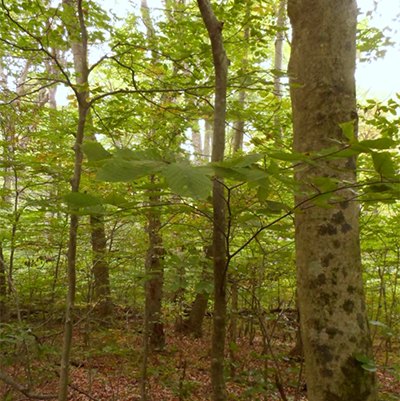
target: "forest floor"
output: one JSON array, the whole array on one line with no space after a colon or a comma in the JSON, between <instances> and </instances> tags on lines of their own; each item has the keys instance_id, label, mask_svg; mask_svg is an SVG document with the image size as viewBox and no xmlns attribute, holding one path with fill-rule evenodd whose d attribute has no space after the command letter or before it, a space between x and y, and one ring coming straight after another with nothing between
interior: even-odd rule
<instances>
[{"instance_id":1,"label":"forest floor","mask_svg":"<svg viewBox=\"0 0 400 401\"><path fill-rule=\"evenodd\" d=\"M69 400L91 400L126 401L141 400L142 334L137 331L139 326L133 321L125 320L116 327L89 327L84 325L76 327L71 362ZM287 356L294 345L292 339L277 336L271 340L271 347L267 355L263 355L263 341L261 335L255 335L253 341L249 341L249 336L240 336L234 349L235 357L235 376L227 379L227 391L231 400L279 400L302 401L307 399L303 362L299 359L292 359ZM173 326L166 328L166 346L164 350L151 356L148 367L148 401L211 400L210 362L211 334L208 320L204 337L197 339L174 331ZM22 385L31 374L35 393L46 394L55 393L58 385L58 359L62 327L53 327L52 336L48 331L32 341L30 348L30 374L26 368L26 356L21 348L20 355L9 353L0 365L7 374ZM385 367L400 362L400 347L392 345L391 351L386 353L386 345L384 341L376 345L378 373L382 400L400 400L400 373ZM6 384L0 383L0 400L9 401L16 400L21 401L30 400ZM229 362L230 352L228 345L226 356ZM15 361L11 363L5 360L11 357ZM268 385L264 385L266 377Z\"/></svg>"}]
</instances>

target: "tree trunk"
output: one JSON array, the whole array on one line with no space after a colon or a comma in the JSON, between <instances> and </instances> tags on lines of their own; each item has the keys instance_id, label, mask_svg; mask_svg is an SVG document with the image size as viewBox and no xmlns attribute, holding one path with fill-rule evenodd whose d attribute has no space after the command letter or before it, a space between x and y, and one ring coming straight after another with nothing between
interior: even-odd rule
<instances>
[{"instance_id":1,"label":"tree trunk","mask_svg":"<svg viewBox=\"0 0 400 401\"><path fill-rule=\"evenodd\" d=\"M238 286L237 282L233 282L231 286L231 293L232 291L231 300L230 325L229 327L230 343L231 343L230 350L230 374L231 378L235 377L236 373L236 360L235 349L234 345L236 345L237 339L237 316L238 310Z\"/></svg>"},{"instance_id":2,"label":"tree trunk","mask_svg":"<svg viewBox=\"0 0 400 401\"><path fill-rule=\"evenodd\" d=\"M70 0L64 0L65 7L73 7L72 17L78 14L79 28L81 43L71 43L75 67L79 72L76 78L76 95L78 103L78 124L75 142L73 149L75 153L74 171L71 180L71 192L79 192L82 168L83 154L81 148L83 141L86 121L89 110L89 105L87 101L89 94L87 90L89 71L87 60L87 32L83 14L82 1L78 0L77 5L73 4ZM73 325L76 285L76 256L77 244L78 214L72 213L70 219L68 251L68 290L66 304L66 311L61 364L60 371L60 381L59 386L58 401L66 401L68 392L69 363L73 332ZM74 19L69 21L64 21L69 29L76 29L76 21Z\"/></svg>"},{"instance_id":3,"label":"tree trunk","mask_svg":"<svg viewBox=\"0 0 400 401\"><path fill-rule=\"evenodd\" d=\"M337 194L347 200L330 204L331 208L310 207L295 216L296 257L300 319L307 375L308 401L348 400L355 401L374 401L378 399L375 374L364 370L354 355L360 354L372 359L372 348L364 296L359 239L359 205L353 201L354 194L348 189ZM355 0L340 0L333 2L329 0L289 0L288 13L293 27L292 52L289 67L291 83L297 85L291 87L295 152L312 152L332 147L336 141L347 142L338 124L357 119L354 72L355 68L355 42L357 9ZM303 191L313 191L312 180L316 177L329 177L342 183L356 182L354 157L332 162L319 161L317 166L303 165L295 171L295 178L303 183ZM307 198L299 195L295 198L297 204Z\"/></svg>"},{"instance_id":4,"label":"tree trunk","mask_svg":"<svg viewBox=\"0 0 400 401\"><path fill-rule=\"evenodd\" d=\"M199 164L201 162L202 156L203 151L202 150L201 138L200 129L198 121L196 121L192 127L191 130L192 141L194 152L194 160L195 164Z\"/></svg>"},{"instance_id":5,"label":"tree trunk","mask_svg":"<svg viewBox=\"0 0 400 401\"><path fill-rule=\"evenodd\" d=\"M235 154L238 150L242 150L243 148L244 131L245 123L243 118L240 118L234 122L233 127L233 131L234 135L233 140L233 154ZM240 112L242 113L244 109L246 93L243 87L239 93L238 100L240 107ZM241 80L241 85L244 86L245 82L245 72L247 61L247 55L242 61L242 67L241 72L244 76ZM249 27L245 27L244 36L246 47L248 45L249 37ZM247 18L250 19L250 8L247 4Z\"/></svg>"},{"instance_id":6,"label":"tree trunk","mask_svg":"<svg viewBox=\"0 0 400 401\"><path fill-rule=\"evenodd\" d=\"M7 294L7 282L6 278L7 274L7 268L6 264L4 260L2 244L0 242L0 323L4 323L7 322L8 318Z\"/></svg>"},{"instance_id":7,"label":"tree trunk","mask_svg":"<svg viewBox=\"0 0 400 401\"><path fill-rule=\"evenodd\" d=\"M226 252L226 203L224 186L222 180L216 176L213 185L213 259L214 281L214 309L213 322L211 376L213 395L213 401L225 401L227 397L224 376L224 357L226 330L226 282L228 263ZM224 48L222 34L223 23L216 19L209 0L198 0L198 5L204 22L210 37L215 71L215 94L214 117L214 126L212 152L212 162L222 162L224 158L225 140L226 103L227 77L229 62Z\"/></svg>"},{"instance_id":8,"label":"tree trunk","mask_svg":"<svg viewBox=\"0 0 400 401\"><path fill-rule=\"evenodd\" d=\"M98 302L96 309L101 317L105 317L110 316L112 312L112 308L109 272L109 266L106 258L107 254L107 242L103 217L99 215L90 215L91 236L91 240L93 256L94 295L94 300Z\"/></svg>"},{"instance_id":9,"label":"tree trunk","mask_svg":"<svg viewBox=\"0 0 400 401\"><path fill-rule=\"evenodd\" d=\"M284 33L282 29L285 27L286 18L285 17L286 0L280 0L279 5L277 12L277 26L278 30L276 36L275 44L274 65L274 69L277 71L282 71L283 63L283 55ZM280 102L282 98L281 77L278 72L274 77L274 93L277 98ZM274 125L277 130L279 130L280 135L282 138L282 128L280 125L280 121L278 112L276 112L274 116Z\"/></svg>"},{"instance_id":10,"label":"tree trunk","mask_svg":"<svg viewBox=\"0 0 400 401\"><path fill-rule=\"evenodd\" d=\"M209 293L202 292L201 293L197 293L189 317L187 324L187 330L191 333L193 333L195 337L200 338L203 334L202 328L205 314L207 307L209 297ZM212 260L213 250L212 246L205 246L204 248L205 258ZM207 262L205 262L203 266L203 272L202 277L205 282L209 282L210 278L207 269Z\"/></svg>"},{"instance_id":11,"label":"tree trunk","mask_svg":"<svg viewBox=\"0 0 400 401\"><path fill-rule=\"evenodd\" d=\"M212 140L213 125L207 118L205 121L205 127L204 146L204 154L207 161L210 161L211 152Z\"/></svg>"},{"instance_id":12,"label":"tree trunk","mask_svg":"<svg viewBox=\"0 0 400 401\"><path fill-rule=\"evenodd\" d=\"M146 264L145 266L147 279L145 287L146 297L146 316L148 323L149 351L160 350L165 346L165 339L163 325L161 317L162 313L162 299L163 271L162 260L164 253L162 242L162 238L159 232L161 225L160 217L155 209L151 209L148 214L148 220L149 246L147 251ZM159 197L151 197L150 201L159 203Z\"/></svg>"}]
</instances>

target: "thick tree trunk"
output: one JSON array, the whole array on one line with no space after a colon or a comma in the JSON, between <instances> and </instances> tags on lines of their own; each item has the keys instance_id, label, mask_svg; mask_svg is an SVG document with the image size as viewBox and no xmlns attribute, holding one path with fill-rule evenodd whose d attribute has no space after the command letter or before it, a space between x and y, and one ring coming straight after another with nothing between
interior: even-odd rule
<instances>
[{"instance_id":1,"label":"thick tree trunk","mask_svg":"<svg viewBox=\"0 0 400 401\"><path fill-rule=\"evenodd\" d=\"M213 184L213 259L214 281L214 309L213 322L211 376L213 393L213 401L225 401L227 397L224 376L224 359L226 328L226 282L228 263L226 252L226 203L224 186L220 178L216 177ZM215 72L215 94L214 117L214 126L212 152L212 162L220 162L224 160L227 79L229 61L224 48L222 34L223 23L216 19L209 0L198 0L198 5L204 22L210 36Z\"/></svg>"},{"instance_id":2,"label":"thick tree trunk","mask_svg":"<svg viewBox=\"0 0 400 401\"><path fill-rule=\"evenodd\" d=\"M338 195L348 200L332 204L330 208L311 207L296 215L295 222L296 256L300 318L307 374L308 401L374 401L378 399L375 374L364 370L354 355L359 354L372 358L372 349L363 288L358 226L359 208L358 203L350 200L355 196L350 190L342 190ZM355 69L355 42L357 7L355 0L340 0L333 2L329 0L289 0L288 12L293 28L292 51L289 68L292 83L298 84L291 88L294 132L294 152L310 152L332 147L336 141L346 141L338 124L357 119L354 75ZM320 161L317 166L303 165L295 171L295 178L303 183L303 191L312 191L312 180L316 177L330 177L342 183L355 182L355 158L331 162ZM296 204L305 199L305 195L296 197Z\"/></svg>"}]
</instances>

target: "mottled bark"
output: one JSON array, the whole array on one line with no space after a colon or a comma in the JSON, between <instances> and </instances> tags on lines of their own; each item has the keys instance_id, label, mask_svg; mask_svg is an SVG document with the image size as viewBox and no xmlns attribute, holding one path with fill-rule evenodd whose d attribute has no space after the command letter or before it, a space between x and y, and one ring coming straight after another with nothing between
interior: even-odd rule
<instances>
[{"instance_id":1,"label":"mottled bark","mask_svg":"<svg viewBox=\"0 0 400 401\"><path fill-rule=\"evenodd\" d=\"M213 258L214 282L214 306L211 363L211 377L213 393L213 401L225 401L227 397L224 376L224 359L226 328L226 282L228 263L226 252L226 203L224 186L221 178L215 177L213 185ZM214 125L212 151L212 162L222 162L224 158L225 140L226 102L227 84L227 77L229 62L224 48L222 34L223 23L216 19L209 0L198 0L198 5L210 38L215 72L215 86Z\"/></svg>"},{"instance_id":2,"label":"mottled bark","mask_svg":"<svg viewBox=\"0 0 400 401\"><path fill-rule=\"evenodd\" d=\"M295 222L296 256L300 320L306 365L308 396L308 401L374 401L378 399L375 374L364 370L354 356L359 353L372 359L372 349L364 296L359 239L359 205L353 199L355 194L350 189L340 191L339 195L348 200L332 204L330 208L311 207L296 215ZM357 9L355 0L289 0L288 13L293 27L292 50L289 68L292 83L300 85L291 88L295 152L311 152L331 147L338 141L347 142L338 124L357 119L355 88L355 42ZM312 191L312 181L314 177L330 177L342 183L355 182L356 178L355 172L356 162L354 157L333 162L319 161L317 166L303 165L295 171L295 178L303 184L303 191ZM306 194L296 197L297 204L306 198Z\"/></svg>"}]
</instances>

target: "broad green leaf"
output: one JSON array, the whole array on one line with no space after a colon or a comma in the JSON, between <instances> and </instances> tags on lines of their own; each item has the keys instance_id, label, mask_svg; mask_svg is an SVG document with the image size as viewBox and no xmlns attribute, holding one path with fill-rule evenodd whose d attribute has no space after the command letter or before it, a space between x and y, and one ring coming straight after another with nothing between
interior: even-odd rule
<instances>
[{"instance_id":1,"label":"broad green leaf","mask_svg":"<svg viewBox=\"0 0 400 401\"><path fill-rule=\"evenodd\" d=\"M283 210L287 210L289 209L288 206L282 203L273 201L267 201L266 204L268 208L269 209L273 212L277 212L278 213L282 211Z\"/></svg>"},{"instance_id":2,"label":"broad green leaf","mask_svg":"<svg viewBox=\"0 0 400 401\"><path fill-rule=\"evenodd\" d=\"M82 146L82 150L86 155L89 161L98 161L108 159L112 157L112 156L99 142L95 141L86 141Z\"/></svg>"},{"instance_id":3,"label":"broad green leaf","mask_svg":"<svg viewBox=\"0 0 400 401\"><path fill-rule=\"evenodd\" d=\"M383 150L391 148L398 144L398 141L395 141L390 138L377 138L379 139L361 141L359 144L366 147L373 149L376 149Z\"/></svg>"},{"instance_id":4,"label":"broad green leaf","mask_svg":"<svg viewBox=\"0 0 400 401\"><path fill-rule=\"evenodd\" d=\"M364 364L373 365L373 361L367 355L363 354L355 354L354 356L357 361L362 363Z\"/></svg>"},{"instance_id":5,"label":"broad green leaf","mask_svg":"<svg viewBox=\"0 0 400 401\"><path fill-rule=\"evenodd\" d=\"M93 195L85 193L76 192L72 192L64 196L64 199L70 207L86 207L100 205L102 204L102 199Z\"/></svg>"},{"instance_id":6,"label":"broad green leaf","mask_svg":"<svg viewBox=\"0 0 400 401\"><path fill-rule=\"evenodd\" d=\"M275 153L268 154L271 158L286 161L303 161L307 160L307 156L304 155L300 153L294 153L296 152L291 153L283 152L275 152Z\"/></svg>"},{"instance_id":7,"label":"broad green leaf","mask_svg":"<svg viewBox=\"0 0 400 401\"><path fill-rule=\"evenodd\" d=\"M338 188L338 184L329 177L318 177L313 179L313 182L315 186L319 188L322 192L334 191Z\"/></svg>"},{"instance_id":8,"label":"broad green leaf","mask_svg":"<svg viewBox=\"0 0 400 401\"><path fill-rule=\"evenodd\" d=\"M379 153L373 152L375 153L372 153L373 162L375 170L381 175L388 176L393 175L395 174L395 170L393 162L391 156L389 152L383 152Z\"/></svg>"},{"instance_id":9,"label":"broad green leaf","mask_svg":"<svg viewBox=\"0 0 400 401\"><path fill-rule=\"evenodd\" d=\"M264 157L264 155L262 154L251 154L247 155L233 158L220 163L220 166L225 167L245 167L249 166Z\"/></svg>"},{"instance_id":10,"label":"broad green leaf","mask_svg":"<svg viewBox=\"0 0 400 401\"><path fill-rule=\"evenodd\" d=\"M99 171L96 176L96 179L103 181L114 182L130 182L136 179L145 175L152 174L156 173L160 171L164 163L160 162L148 161L130 161L119 159L115 159L105 164Z\"/></svg>"},{"instance_id":11,"label":"broad green leaf","mask_svg":"<svg viewBox=\"0 0 400 401\"><path fill-rule=\"evenodd\" d=\"M239 350L239 349L235 342L231 341L230 344L230 350L236 352L240 351Z\"/></svg>"},{"instance_id":12,"label":"broad green leaf","mask_svg":"<svg viewBox=\"0 0 400 401\"><path fill-rule=\"evenodd\" d=\"M365 370L371 372L375 372L377 371L377 367L375 365L371 364L362 364L361 367Z\"/></svg>"},{"instance_id":13,"label":"broad green leaf","mask_svg":"<svg viewBox=\"0 0 400 401\"><path fill-rule=\"evenodd\" d=\"M354 124L356 120L351 120L351 121L339 124L339 125L342 130L343 135L348 139L349 139L349 142L352 143L357 142L357 139L355 138L354 129Z\"/></svg>"},{"instance_id":14,"label":"broad green leaf","mask_svg":"<svg viewBox=\"0 0 400 401\"><path fill-rule=\"evenodd\" d=\"M212 181L208 176L204 174L204 170L192 166L186 162L181 163L172 163L163 168L162 174L166 179L169 186L173 192L179 195L191 197L195 199L206 199L210 194L212 187Z\"/></svg>"},{"instance_id":15,"label":"broad green leaf","mask_svg":"<svg viewBox=\"0 0 400 401\"><path fill-rule=\"evenodd\" d=\"M263 202L267 199L270 192L269 189L263 186L260 186L258 189L257 194L257 198L258 198L260 202Z\"/></svg>"},{"instance_id":16,"label":"broad green leaf","mask_svg":"<svg viewBox=\"0 0 400 401\"><path fill-rule=\"evenodd\" d=\"M141 161L139 160L148 161L161 161L162 159L157 150L152 148L147 149L143 150L133 150L125 148L121 149L117 149L115 155L116 159L120 158L125 160L136 161Z\"/></svg>"},{"instance_id":17,"label":"broad green leaf","mask_svg":"<svg viewBox=\"0 0 400 401\"><path fill-rule=\"evenodd\" d=\"M246 176L243 171L245 169L239 169L224 167L217 165L213 165L212 167L216 175L223 178L227 178L232 179L238 181L246 181Z\"/></svg>"},{"instance_id":18,"label":"broad green leaf","mask_svg":"<svg viewBox=\"0 0 400 401\"><path fill-rule=\"evenodd\" d=\"M104 199L103 200L103 204L107 204L117 206L128 203L127 202L127 200L122 196L117 193L113 192Z\"/></svg>"}]
</instances>

